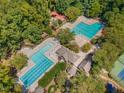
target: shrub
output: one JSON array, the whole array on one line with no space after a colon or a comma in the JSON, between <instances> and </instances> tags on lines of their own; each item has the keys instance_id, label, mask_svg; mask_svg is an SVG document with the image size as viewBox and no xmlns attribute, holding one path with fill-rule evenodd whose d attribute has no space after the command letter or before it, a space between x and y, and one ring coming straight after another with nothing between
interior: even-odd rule
<instances>
[{"instance_id":1,"label":"shrub","mask_svg":"<svg viewBox=\"0 0 124 93\"><path fill-rule=\"evenodd\" d=\"M74 39L74 33L70 32L69 29L63 29L65 30L62 29L58 35L57 37L62 45L67 45L70 41Z\"/></svg>"},{"instance_id":2,"label":"shrub","mask_svg":"<svg viewBox=\"0 0 124 93\"><path fill-rule=\"evenodd\" d=\"M57 63L49 72L45 73L45 75L39 80L39 84L40 86L45 88L53 79L53 78L59 74L60 72L65 70L66 68L66 63L62 62L63 63Z\"/></svg>"},{"instance_id":3,"label":"shrub","mask_svg":"<svg viewBox=\"0 0 124 93\"><path fill-rule=\"evenodd\" d=\"M55 85L51 85L48 89L48 93L56 93L54 92L58 89L57 88Z\"/></svg>"},{"instance_id":4,"label":"shrub","mask_svg":"<svg viewBox=\"0 0 124 93\"><path fill-rule=\"evenodd\" d=\"M82 51L86 53L87 52L91 49L91 44L87 43L83 45L81 49L82 49Z\"/></svg>"},{"instance_id":5,"label":"shrub","mask_svg":"<svg viewBox=\"0 0 124 93\"><path fill-rule=\"evenodd\" d=\"M70 44L66 46L68 48L73 51L77 53L79 52L79 46L76 44Z\"/></svg>"},{"instance_id":6,"label":"shrub","mask_svg":"<svg viewBox=\"0 0 124 93\"><path fill-rule=\"evenodd\" d=\"M11 65L15 66L17 70L19 70L23 68L25 66L26 66L28 58L24 55L22 54L16 54L10 61Z\"/></svg>"}]
</instances>

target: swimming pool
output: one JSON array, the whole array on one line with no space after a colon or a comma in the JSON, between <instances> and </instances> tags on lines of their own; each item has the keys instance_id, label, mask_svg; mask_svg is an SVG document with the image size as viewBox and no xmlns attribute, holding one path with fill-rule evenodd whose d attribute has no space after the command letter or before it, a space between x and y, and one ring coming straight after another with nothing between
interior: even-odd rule
<instances>
[{"instance_id":1,"label":"swimming pool","mask_svg":"<svg viewBox=\"0 0 124 93\"><path fill-rule=\"evenodd\" d=\"M86 24L82 22L78 24L75 26L75 27L70 30L70 31L75 33L77 35L83 35L87 37L88 39L92 39L96 34L99 30L100 31L101 28L103 28L103 25L102 24L98 22L90 25L88 24Z\"/></svg>"},{"instance_id":2,"label":"swimming pool","mask_svg":"<svg viewBox=\"0 0 124 93\"><path fill-rule=\"evenodd\" d=\"M46 52L54 46L50 43L47 44L42 48L30 57L30 61L31 59L35 64L32 68L25 73L20 79L23 83L26 88L30 87L33 83L45 73L54 63L45 56L44 53Z\"/></svg>"}]
</instances>

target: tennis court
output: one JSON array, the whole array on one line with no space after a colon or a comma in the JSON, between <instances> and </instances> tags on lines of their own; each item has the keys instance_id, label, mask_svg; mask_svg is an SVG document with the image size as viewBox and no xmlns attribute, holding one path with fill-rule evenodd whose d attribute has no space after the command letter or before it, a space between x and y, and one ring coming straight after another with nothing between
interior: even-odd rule
<instances>
[{"instance_id":1,"label":"tennis court","mask_svg":"<svg viewBox=\"0 0 124 93\"><path fill-rule=\"evenodd\" d=\"M121 55L117 61L116 61L112 70L111 73L110 73L113 78L117 81L119 82L117 83L120 83L123 87L124 85L124 54L122 55Z\"/></svg>"}]
</instances>

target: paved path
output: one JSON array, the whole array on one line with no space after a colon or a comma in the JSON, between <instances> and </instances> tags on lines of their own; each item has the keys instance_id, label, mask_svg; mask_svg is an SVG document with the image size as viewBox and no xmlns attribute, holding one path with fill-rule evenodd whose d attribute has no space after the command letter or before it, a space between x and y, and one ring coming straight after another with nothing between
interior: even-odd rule
<instances>
[{"instance_id":1,"label":"paved path","mask_svg":"<svg viewBox=\"0 0 124 93\"><path fill-rule=\"evenodd\" d=\"M108 77L101 75L99 76L104 80L108 82L110 82L120 90L123 92L121 93L124 93L124 87L121 86L112 79Z\"/></svg>"}]
</instances>

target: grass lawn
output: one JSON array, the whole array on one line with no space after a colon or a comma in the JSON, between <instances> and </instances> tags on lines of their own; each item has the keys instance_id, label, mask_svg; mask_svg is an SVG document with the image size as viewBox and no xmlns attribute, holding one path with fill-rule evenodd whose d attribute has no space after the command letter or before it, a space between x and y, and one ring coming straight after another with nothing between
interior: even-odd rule
<instances>
[{"instance_id":1,"label":"grass lawn","mask_svg":"<svg viewBox=\"0 0 124 93\"><path fill-rule=\"evenodd\" d=\"M59 73L60 75L60 72L65 70L66 68L66 63L64 62L60 62L62 63L58 63L48 72L39 80L39 85L44 88L54 79L54 77L58 75Z\"/></svg>"}]
</instances>

